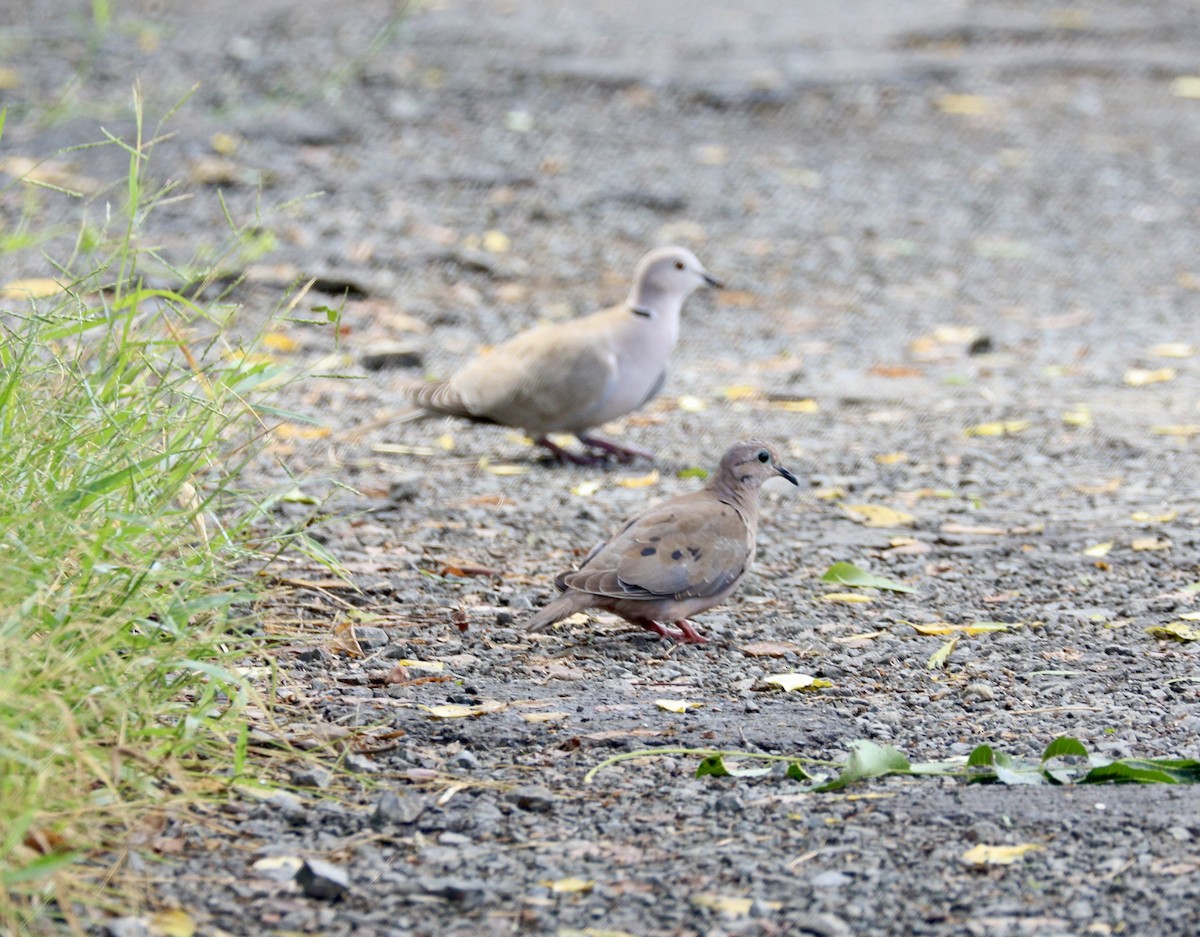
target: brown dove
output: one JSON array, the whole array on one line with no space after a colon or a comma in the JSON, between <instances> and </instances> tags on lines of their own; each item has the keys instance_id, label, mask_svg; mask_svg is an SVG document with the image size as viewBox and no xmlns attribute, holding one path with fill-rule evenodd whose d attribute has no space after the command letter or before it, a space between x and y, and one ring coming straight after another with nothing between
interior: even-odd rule
<instances>
[{"instance_id":1,"label":"brown dove","mask_svg":"<svg viewBox=\"0 0 1200 937\"><path fill-rule=\"evenodd\" d=\"M750 564L755 550L760 488L765 481L778 475L797 485L797 478L781 465L777 448L760 440L738 442L725 453L718 468L702 489L667 499L627 522L613 538L593 549L577 570L560 574L554 582L562 593L528 621L529 630L542 630L567 616L590 607L608 610L641 627L680 642L707 643L687 618L719 603L736 589ZM663 622L675 623L678 632L665 627Z\"/></svg>"},{"instance_id":2,"label":"brown dove","mask_svg":"<svg viewBox=\"0 0 1200 937\"><path fill-rule=\"evenodd\" d=\"M701 285L720 286L690 250L680 247L667 247L650 251L639 263L628 298L619 305L569 322L543 325L521 333L466 365L445 382L413 385L405 390L407 398L427 412L520 428L561 461L592 465L610 454L622 461L654 456L645 450L620 445L589 434L588 430L639 408L658 393L665 380L668 359L678 337L681 307L689 295ZM548 439L548 433L573 433L590 452L574 454Z\"/></svg>"}]
</instances>

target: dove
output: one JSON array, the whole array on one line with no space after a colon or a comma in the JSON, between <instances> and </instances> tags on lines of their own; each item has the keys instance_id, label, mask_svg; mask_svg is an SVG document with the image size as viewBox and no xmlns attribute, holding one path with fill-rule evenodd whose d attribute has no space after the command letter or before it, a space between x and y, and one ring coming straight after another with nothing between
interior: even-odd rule
<instances>
[{"instance_id":1,"label":"dove","mask_svg":"<svg viewBox=\"0 0 1200 937\"><path fill-rule=\"evenodd\" d=\"M769 479L779 475L798 486L797 478L780 464L779 452L769 443L754 439L733 444L703 488L667 499L628 521L614 537L593 549L577 570L559 574L554 583L561 593L526 623L530 631L542 631L568 615L590 608L606 609L641 627L683 643L708 643L686 619L721 602L735 590L752 560L756 540L760 487ZM672 622L679 630L667 629L664 622Z\"/></svg>"},{"instance_id":2,"label":"dove","mask_svg":"<svg viewBox=\"0 0 1200 937\"><path fill-rule=\"evenodd\" d=\"M653 250L640 260L628 298L620 305L568 322L543 325L520 333L469 363L444 382L409 385L404 392L410 401L428 413L520 428L562 462L591 465L611 455L623 462L654 455L640 448L620 445L588 433L590 429L640 408L658 393L665 380L668 360L678 338L682 304L698 287L723 285L708 272L692 252L679 246ZM586 448L583 454L573 453L548 438L551 433L573 433Z\"/></svg>"}]
</instances>

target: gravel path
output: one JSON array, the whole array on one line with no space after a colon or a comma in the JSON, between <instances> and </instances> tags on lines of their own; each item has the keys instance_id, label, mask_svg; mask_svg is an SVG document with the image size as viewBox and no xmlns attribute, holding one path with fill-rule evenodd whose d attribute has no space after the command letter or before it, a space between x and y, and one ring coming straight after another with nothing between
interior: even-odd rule
<instances>
[{"instance_id":1,"label":"gravel path","mask_svg":"<svg viewBox=\"0 0 1200 937\"><path fill-rule=\"evenodd\" d=\"M585 773L610 755L651 747L734 749L844 759L854 738L895 745L916 761L965 755L980 742L1034 760L1055 735L1073 735L1104 756L1198 756L1200 645L1157 640L1145 631L1196 610L1200 562L1200 103L1195 97L1200 8L1184 0L1061 7L1043 2L670 3L446 0L391 23L386 3L230 4L218 19L189 10L118 10L118 26L90 50L71 14L40 20L9 0L6 52L23 82L10 97L4 149L33 157L128 126L129 87L138 72L154 115L200 81L154 164L199 194L160 210L153 231L167 255L221 239L215 180L238 220L262 207L276 246L235 296L264 315L293 277L319 277L304 305L345 302L341 331L292 325L289 361L310 371L288 401L332 429L327 439L282 439L251 475L266 486L296 472L331 517L317 535L354 576L355 592L318 570L294 569L262 622L291 641L279 657L288 736L342 744L348 780L301 769L287 792L173 822L161 839L183 847L143 867L153 901L186 907L205 933L675 935L1188 935L1200 932L1200 791L1184 787L1002 788L915 777L863 783L838 794L804 794L787 778L694 779L697 756L679 754ZM665 394L612 431L660 454L654 482L646 465L592 470L547 466L512 432L433 419L351 431L400 408L393 388L419 374L444 375L479 348L541 319L562 319L618 300L646 247L685 242L730 289L692 297ZM695 487L680 470L711 465L732 440L753 434L778 442L803 491L766 490L758 562L736 600L697 619L712 645L677 648L602 615L533 637L518 622L552 590L552 577L649 500ZM860 603L829 601L822 573L842 560L915 587ZM1008 624L1008 630L962 637L941 670L926 663L948 638L918 634L912 623ZM974 845L1038 845L1011 865L971 866L961 858ZM73 169L103 180L121 175L121 154L86 150ZM830 682L824 690L780 693L763 678L795 670ZM363 354L404 346L419 368L366 371ZM308 888L339 899L306 896L291 877L302 857L335 865ZM903 512L869 527L845 508L869 503ZM426 706L480 706L476 718L435 719ZM702 702L684 714L659 708L660 699Z\"/></svg>"}]
</instances>

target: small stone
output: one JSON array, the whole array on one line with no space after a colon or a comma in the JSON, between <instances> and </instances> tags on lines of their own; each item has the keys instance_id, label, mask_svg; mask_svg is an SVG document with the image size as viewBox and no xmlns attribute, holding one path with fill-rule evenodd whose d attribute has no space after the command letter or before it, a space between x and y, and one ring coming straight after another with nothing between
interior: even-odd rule
<instances>
[{"instance_id":1,"label":"small stone","mask_svg":"<svg viewBox=\"0 0 1200 937\"><path fill-rule=\"evenodd\" d=\"M349 879L343 868L321 860L307 859L296 873L295 879L306 896L322 900L335 900L343 895L349 888Z\"/></svg>"},{"instance_id":2,"label":"small stone","mask_svg":"<svg viewBox=\"0 0 1200 937\"><path fill-rule=\"evenodd\" d=\"M533 786L526 786L510 791L507 796L508 800L516 805L519 809L536 813L551 813L554 807L554 795L545 788Z\"/></svg>"},{"instance_id":3,"label":"small stone","mask_svg":"<svg viewBox=\"0 0 1200 937\"><path fill-rule=\"evenodd\" d=\"M106 922L104 926L106 937L149 937L150 932L148 924L144 919L135 917L122 917Z\"/></svg>"},{"instance_id":4,"label":"small stone","mask_svg":"<svg viewBox=\"0 0 1200 937\"><path fill-rule=\"evenodd\" d=\"M423 363L423 356L419 349L409 344L386 341L373 342L370 351L364 351L360 357L360 363L365 370L372 371L399 368L420 368Z\"/></svg>"},{"instance_id":5,"label":"small stone","mask_svg":"<svg viewBox=\"0 0 1200 937\"><path fill-rule=\"evenodd\" d=\"M716 809L725 812L733 813L740 812L745 808L740 798L731 793L724 793L715 802Z\"/></svg>"},{"instance_id":6,"label":"small stone","mask_svg":"<svg viewBox=\"0 0 1200 937\"><path fill-rule=\"evenodd\" d=\"M332 656L329 650L323 646L311 646L303 649L297 652L295 656L299 660L307 662L324 662L329 660Z\"/></svg>"},{"instance_id":7,"label":"small stone","mask_svg":"<svg viewBox=\"0 0 1200 937\"><path fill-rule=\"evenodd\" d=\"M378 831L394 824L405 825L415 822L427 808L426 802L418 796L398 793L397 791L386 791L380 798L370 819L370 825Z\"/></svg>"},{"instance_id":8,"label":"small stone","mask_svg":"<svg viewBox=\"0 0 1200 937\"><path fill-rule=\"evenodd\" d=\"M438 844L446 846L460 846L469 844L471 841L469 837L462 834L450 831L445 831L438 835Z\"/></svg>"},{"instance_id":9,"label":"small stone","mask_svg":"<svg viewBox=\"0 0 1200 937\"><path fill-rule=\"evenodd\" d=\"M419 475L413 474L393 480L388 489L388 498L394 503L405 503L414 501L420 496L423 477Z\"/></svg>"},{"instance_id":10,"label":"small stone","mask_svg":"<svg viewBox=\"0 0 1200 937\"><path fill-rule=\"evenodd\" d=\"M346 756L343 763L346 768L354 772L367 774L380 772L381 768L373 759L358 753L351 753Z\"/></svg>"},{"instance_id":11,"label":"small stone","mask_svg":"<svg viewBox=\"0 0 1200 937\"><path fill-rule=\"evenodd\" d=\"M292 772L291 779L293 784L299 787L310 787L324 790L330 785L332 778L332 772L318 766L306 766Z\"/></svg>"},{"instance_id":12,"label":"small stone","mask_svg":"<svg viewBox=\"0 0 1200 937\"><path fill-rule=\"evenodd\" d=\"M307 810L299 798L289 792L283 791L276 791L265 802L276 809L290 822L297 823L305 821L308 815Z\"/></svg>"},{"instance_id":13,"label":"small stone","mask_svg":"<svg viewBox=\"0 0 1200 937\"><path fill-rule=\"evenodd\" d=\"M511 611L506 610L502 610L496 613L495 622L496 625L502 627L508 626L514 624L515 618Z\"/></svg>"},{"instance_id":14,"label":"small stone","mask_svg":"<svg viewBox=\"0 0 1200 937\"><path fill-rule=\"evenodd\" d=\"M452 878L424 878L419 881L421 889L424 893L443 898L457 905L463 910L471 910L487 902L488 892L484 882L477 880L468 880Z\"/></svg>"},{"instance_id":15,"label":"small stone","mask_svg":"<svg viewBox=\"0 0 1200 937\"><path fill-rule=\"evenodd\" d=\"M376 627L356 627L353 632L361 649L367 650L387 645L390 639L388 634L384 629Z\"/></svg>"},{"instance_id":16,"label":"small stone","mask_svg":"<svg viewBox=\"0 0 1200 937\"><path fill-rule=\"evenodd\" d=\"M974 700L990 701L995 699L995 691L987 684L978 682L967 685L964 689L962 693L964 700L976 699Z\"/></svg>"},{"instance_id":17,"label":"small stone","mask_svg":"<svg viewBox=\"0 0 1200 937\"><path fill-rule=\"evenodd\" d=\"M480 763L477 757L469 750L464 750L457 753L448 759L447 763L449 767L457 769L474 770L480 767Z\"/></svg>"},{"instance_id":18,"label":"small stone","mask_svg":"<svg viewBox=\"0 0 1200 937\"><path fill-rule=\"evenodd\" d=\"M841 872L830 870L815 875L809 880L814 888L841 888L851 883L851 877Z\"/></svg>"}]
</instances>

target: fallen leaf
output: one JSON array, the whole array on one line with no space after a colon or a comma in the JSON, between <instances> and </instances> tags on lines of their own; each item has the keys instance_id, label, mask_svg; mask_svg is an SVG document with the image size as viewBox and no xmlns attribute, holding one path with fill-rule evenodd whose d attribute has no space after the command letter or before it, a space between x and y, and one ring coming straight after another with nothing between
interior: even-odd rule
<instances>
[{"instance_id":1,"label":"fallen leaf","mask_svg":"<svg viewBox=\"0 0 1200 937\"><path fill-rule=\"evenodd\" d=\"M790 672L766 677L763 682L769 685L776 686L786 692L790 692L803 689L812 690L827 688L833 685L829 680L816 678L810 675L796 672Z\"/></svg>"},{"instance_id":2,"label":"fallen leaf","mask_svg":"<svg viewBox=\"0 0 1200 937\"><path fill-rule=\"evenodd\" d=\"M503 253L509 251L511 244L511 240L507 235L498 230L487 230L483 236L482 243L484 250L490 253Z\"/></svg>"},{"instance_id":3,"label":"fallen leaf","mask_svg":"<svg viewBox=\"0 0 1200 937\"><path fill-rule=\"evenodd\" d=\"M753 657L781 657L790 652L795 652L800 649L795 645L782 642L770 641L760 641L744 645L740 649L745 655Z\"/></svg>"},{"instance_id":4,"label":"fallen leaf","mask_svg":"<svg viewBox=\"0 0 1200 937\"><path fill-rule=\"evenodd\" d=\"M1200 76L1185 75L1174 78L1170 84L1170 93L1176 97L1192 99L1200 99Z\"/></svg>"},{"instance_id":5,"label":"fallen leaf","mask_svg":"<svg viewBox=\"0 0 1200 937\"><path fill-rule=\"evenodd\" d=\"M881 505L867 504L843 505L844 511L854 520L866 526L875 528L905 526L915 521L915 517L910 514Z\"/></svg>"},{"instance_id":6,"label":"fallen leaf","mask_svg":"<svg viewBox=\"0 0 1200 937\"><path fill-rule=\"evenodd\" d=\"M433 719L447 719L468 718L502 711L507 708L507 704L499 701L491 700L486 700L476 705L472 706L460 704L445 704L433 706L421 706Z\"/></svg>"},{"instance_id":7,"label":"fallen leaf","mask_svg":"<svg viewBox=\"0 0 1200 937\"><path fill-rule=\"evenodd\" d=\"M1192 612L1180 613L1179 618L1185 621L1200 621L1200 611Z\"/></svg>"},{"instance_id":8,"label":"fallen leaf","mask_svg":"<svg viewBox=\"0 0 1200 937\"><path fill-rule=\"evenodd\" d=\"M46 298L65 292L64 287L54 280L49 278L28 278L10 281L0 288L0 298L21 300Z\"/></svg>"},{"instance_id":9,"label":"fallen leaf","mask_svg":"<svg viewBox=\"0 0 1200 937\"><path fill-rule=\"evenodd\" d=\"M437 438L436 443L443 451L450 452L455 449L455 442L454 437L448 433L442 435Z\"/></svg>"},{"instance_id":10,"label":"fallen leaf","mask_svg":"<svg viewBox=\"0 0 1200 937\"><path fill-rule=\"evenodd\" d=\"M993 109L993 101L985 96L969 94L943 94L935 102L938 109L944 113L959 116L979 116L987 113Z\"/></svg>"},{"instance_id":11,"label":"fallen leaf","mask_svg":"<svg viewBox=\"0 0 1200 937\"><path fill-rule=\"evenodd\" d=\"M304 863L304 859L297 856L270 856L259 859L252 863L251 868L258 872L289 871L295 873Z\"/></svg>"},{"instance_id":12,"label":"fallen leaf","mask_svg":"<svg viewBox=\"0 0 1200 937\"><path fill-rule=\"evenodd\" d=\"M569 877L555 880L544 880L539 883L555 893L574 893L591 891L595 885L595 881L574 877Z\"/></svg>"},{"instance_id":13,"label":"fallen leaf","mask_svg":"<svg viewBox=\"0 0 1200 937\"><path fill-rule=\"evenodd\" d=\"M1146 629L1147 633L1155 637L1166 638L1184 642L1200 641L1200 627L1193 626L1184 621L1176 621L1163 625L1150 626Z\"/></svg>"},{"instance_id":14,"label":"fallen leaf","mask_svg":"<svg viewBox=\"0 0 1200 937\"><path fill-rule=\"evenodd\" d=\"M690 395L683 395L678 398L677 403L678 409L685 412L701 412L707 409L707 403L702 398Z\"/></svg>"},{"instance_id":15,"label":"fallen leaf","mask_svg":"<svg viewBox=\"0 0 1200 937\"><path fill-rule=\"evenodd\" d=\"M275 427L273 433L277 438L289 440L310 440L328 438L333 430L327 426L300 425L291 423L282 423Z\"/></svg>"},{"instance_id":16,"label":"fallen leaf","mask_svg":"<svg viewBox=\"0 0 1200 937\"><path fill-rule=\"evenodd\" d=\"M742 385L727 387L724 392L725 399L732 401L739 401L755 399L762 396L761 392L757 387Z\"/></svg>"},{"instance_id":17,"label":"fallen leaf","mask_svg":"<svg viewBox=\"0 0 1200 937\"><path fill-rule=\"evenodd\" d=\"M795 400L777 400L771 402L772 408L792 413L813 414L819 412L819 406L816 400L810 399L799 399Z\"/></svg>"},{"instance_id":18,"label":"fallen leaf","mask_svg":"<svg viewBox=\"0 0 1200 937\"><path fill-rule=\"evenodd\" d=\"M1030 421L1024 420L1008 420L987 422L964 428L964 434L971 437L998 437L1017 434L1023 432L1032 425Z\"/></svg>"},{"instance_id":19,"label":"fallen leaf","mask_svg":"<svg viewBox=\"0 0 1200 937\"><path fill-rule=\"evenodd\" d=\"M906 593L914 593L918 591L913 587L887 578L874 575L852 564L845 562L836 562L830 566L822 576L822 581L863 588L874 588Z\"/></svg>"},{"instance_id":20,"label":"fallen leaf","mask_svg":"<svg viewBox=\"0 0 1200 937\"><path fill-rule=\"evenodd\" d=\"M616 484L622 487L629 488L640 488L649 487L657 484L660 478L660 472L656 469L645 475L641 476L617 479Z\"/></svg>"},{"instance_id":21,"label":"fallen leaf","mask_svg":"<svg viewBox=\"0 0 1200 937\"><path fill-rule=\"evenodd\" d=\"M532 723L540 723L564 721L570 718L570 714L562 711L551 711L547 712L522 713L521 717L525 722Z\"/></svg>"},{"instance_id":22,"label":"fallen leaf","mask_svg":"<svg viewBox=\"0 0 1200 937\"><path fill-rule=\"evenodd\" d=\"M1114 545L1114 541L1106 541L1094 545L1087 548L1083 551L1083 555L1091 557L1104 557L1110 552Z\"/></svg>"},{"instance_id":23,"label":"fallen leaf","mask_svg":"<svg viewBox=\"0 0 1200 937\"><path fill-rule=\"evenodd\" d=\"M1087 428L1093 425L1092 415L1089 407L1085 406L1079 406L1074 409L1064 412L1061 417L1062 423L1065 425L1078 428Z\"/></svg>"},{"instance_id":24,"label":"fallen leaf","mask_svg":"<svg viewBox=\"0 0 1200 937\"><path fill-rule=\"evenodd\" d=\"M945 667L950 656L956 648L959 638L957 635L944 644L930 656L927 662L927 669L941 669Z\"/></svg>"},{"instance_id":25,"label":"fallen leaf","mask_svg":"<svg viewBox=\"0 0 1200 937\"><path fill-rule=\"evenodd\" d=\"M923 635L942 635L957 634L976 635L986 633L1003 632L1022 627L1020 623L1013 623L990 621L981 621L970 624L956 625L942 622L928 623L909 623L914 630Z\"/></svg>"},{"instance_id":26,"label":"fallen leaf","mask_svg":"<svg viewBox=\"0 0 1200 937\"><path fill-rule=\"evenodd\" d=\"M582 482L570 489L572 494L583 497L590 497L600 490L603 485L602 480L596 479L591 479Z\"/></svg>"},{"instance_id":27,"label":"fallen leaf","mask_svg":"<svg viewBox=\"0 0 1200 937\"><path fill-rule=\"evenodd\" d=\"M1171 541L1167 539L1152 537L1137 538L1132 541L1130 545L1132 550L1137 551L1166 551L1170 549L1172 545Z\"/></svg>"},{"instance_id":28,"label":"fallen leaf","mask_svg":"<svg viewBox=\"0 0 1200 937\"><path fill-rule=\"evenodd\" d=\"M1176 376L1176 369L1169 367L1156 369L1130 368L1124 373L1124 381L1127 385L1137 387L1174 380Z\"/></svg>"},{"instance_id":29,"label":"fallen leaf","mask_svg":"<svg viewBox=\"0 0 1200 937\"><path fill-rule=\"evenodd\" d=\"M1197 346L1189 343L1179 342L1170 342L1153 345L1148 351L1152 356L1181 359L1192 357L1197 353Z\"/></svg>"},{"instance_id":30,"label":"fallen leaf","mask_svg":"<svg viewBox=\"0 0 1200 937\"><path fill-rule=\"evenodd\" d=\"M749 914L754 904L754 900L748 897L734 896L726 896L709 893L701 893L692 896L691 900L696 906L719 912L731 916L741 916ZM777 910L782 907L781 902L763 901L763 906L773 910Z\"/></svg>"},{"instance_id":31,"label":"fallen leaf","mask_svg":"<svg viewBox=\"0 0 1200 937\"><path fill-rule=\"evenodd\" d=\"M156 931L168 937L193 937L197 929L195 922L188 912L181 909L171 909L158 912L150 920L152 931Z\"/></svg>"},{"instance_id":32,"label":"fallen leaf","mask_svg":"<svg viewBox=\"0 0 1200 937\"><path fill-rule=\"evenodd\" d=\"M1144 511L1138 511L1131 513L1130 518L1137 523L1152 524L1168 523L1176 519L1179 511L1171 510L1163 513L1155 514Z\"/></svg>"},{"instance_id":33,"label":"fallen leaf","mask_svg":"<svg viewBox=\"0 0 1200 937\"><path fill-rule=\"evenodd\" d=\"M486 471L494 475L503 477L518 476L524 474L528 471L528 467L517 464L492 464L488 463L483 465Z\"/></svg>"},{"instance_id":34,"label":"fallen leaf","mask_svg":"<svg viewBox=\"0 0 1200 937\"><path fill-rule=\"evenodd\" d=\"M822 600L826 602L850 604L864 604L873 602L873 597L855 593L834 592L823 595Z\"/></svg>"},{"instance_id":35,"label":"fallen leaf","mask_svg":"<svg viewBox=\"0 0 1200 937\"><path fill-rule=\"evenodd\" d=\"M654 704L659 708L669 712L680 714L688 712L690 710L699 708L704 705L702 702L679 699L678 700L666 699L657 699Z\"/></svg>"},{"instance_id":36,"label":"fallen leaf","mask_svg":"<svg viewBox=\"0 0 1200 937\"><path fill-rule=\"evenodd\" d=\"M899 366L873 365L867 373L877 376L889 378L910 378L923 376L924 372L920 369L908 366Z\"/></svg>"},{"instance_id":37,"label":"fallen leaf","mask_svg":"<svg viewBox=\"0 0 1200 937\"><path fill-rule=\"evenodd\" d=\"M296 351L299 347L298 341L292 337L282 332L268 332L262 336L262 343L264 347L271 351L282 352L287 353Z\"/></svg>"},{"instance_id":38,"label":"fallen leaf","mask_svg":"<svg viewBox=\"0 0 1200 937\"><path fill-rule=\"evenodd\" d=\"M1151 427L1151 432L1156 435L1184 438L1191 438L1200 434L1200 424L1177 424L1175 425L1160 425Z\"/></svg>"},{"instance_id":39,"label":"fallen leaf","mask_svg":"<svg viewBox=\"0 0 1200 937\"><path fill-rule=\"evenodd\" d=\"M1074 486L1074 490L1084 494L1107 494L1114 493L1121 488L1122 480L1118 477L1096 485L1079 484Z\"/></svg>"},{"instance_id":40,"label":"fallen leaf","mask_svg":"<svg viewBox=\"0 0 1200 937\"><path fill-rule=\"evenodd\" d=\"M442 672L445 666L442 661L425 661L414 659L403 658L396 661L395 666L415 670L431 672Z\"/></svg>"},{"instance_id":41,"label":"fallen leaf","mask_svg":"<svg viewBox=\"0 0 1200 937\"><path fill-rule=\"evenodd\" d=\"M948 522L943 524L941 530L945 533L969 535L996 536L1003 536L1009 532L1006 528L978 525L968 525L955 522Z\"/></svg>"},{"instance_id":42,"label":"fallen leaf","mask_svg":"<svg viewBox=\"0 0 1200 937\"><path fill-rule=\"evenodd\" d=\"M904 463L908 461L908 455L904 452L893 452L891 453L877 454L873 457L877 463L883 465L891 465Z\"/></svg>"},{"instance_id":43,"label":"fallen leaf","mask_svg":"<svg viewBox=\"0 0 1200 937\"><path fill-rule=\"evenodd\" d=\"M961 855L961 861L971 865L1010 865L1026 854L1044 848L1037 844L1026 843L1012 846L998 846L979 844Z\"/></svg>"}]
</instances>

